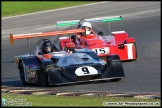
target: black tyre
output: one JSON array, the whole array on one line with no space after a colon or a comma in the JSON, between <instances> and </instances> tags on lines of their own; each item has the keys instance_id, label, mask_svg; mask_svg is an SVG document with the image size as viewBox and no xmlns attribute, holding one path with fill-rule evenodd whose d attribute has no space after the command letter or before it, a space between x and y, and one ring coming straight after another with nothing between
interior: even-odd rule
<instances>
[{"instance_id":1,"label":"black tyre","mask_svg":"<svg viewBox=\"0 0 162 108\"><path fill-rule=\"evenodd\" d=\"M21 61L19 65L19 70L20 78L22 82L23 86L24 85L28 84L25 80L24 67Z\"/></svg>"},{"instance_id":2,"label":"black tyre","mask_svg":"<svg viewBox=\"0 0 162 108\"><path fill-rule=\"evenodd\" d=\"M41 80L41 71L38 71L37 74L37 83L41 85L42 85Z\"/></svg>"},{"instance_id":3,"label":"black tyre","mask_svg":"<svg viewBox=\"0 0 162 108\"><path fill-rule=\"evenodd\" d=\"M118 55L109 55L107 61L107 63L111 70L109 71L113 72L111 74L111 78L113 78L109 80L113 82L119 81L124 77L125 77L124 71L123 68L122 63Z\"/></svg>"},{"instance_id":4,"label":"black tyre","mask_svg":"<svg viewBox=\"0 0 162 108\"><path fill-rule=\"evenodd\" d=\"M109 55L107 58L107 63L108 67L110 65L112 65L113 60L119 60L120 62L120 59L118 55Z\"/></svg>"},{"instance_id":5,"label":"black tyre","mask_svg":"<svg viewBox=\"0 0 162 108\"><path fill-rule=\"evenodd\" d=\"M133 44L134 44L135 53L136 57L134 60L138 59L137 58L137 49L135 41Z\"/></svg>"},{"instance_id":6,"label":"black tyre","mask_svg":"<svg viewBox=\"0 0 162 108\"><path fill-rule=\"evenodd\" d=\"M110 81L115 82L120 81L122 79L120 78L116 78L114 79L110 79Z\"/></svg>"},{"instance_id":7,"label":"black tyre","mask_svg":"<svg viewBox=\"0 0 162 108\"><path fill-rule=\"evenodd\" d=\"M43 67L41 67L41 75L40 73L41 80L41 84L46 87L49 85L48 76L48 71L47 73Z\"/></svg>"}]
</instances>

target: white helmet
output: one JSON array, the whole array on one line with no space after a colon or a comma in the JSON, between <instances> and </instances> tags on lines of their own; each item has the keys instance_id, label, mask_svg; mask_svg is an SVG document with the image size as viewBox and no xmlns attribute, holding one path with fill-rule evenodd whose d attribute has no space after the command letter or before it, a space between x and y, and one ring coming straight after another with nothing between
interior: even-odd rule
<instances>
[{"instance_id":1,"label":"white helmet","mask_svg":"<svg viewBox=\"0 0 162 108\"><path fill-rule=\"evenodd\" d=\"M81 26L81 28L86 27L90 28L88 29L90 30L86 30L86 34L90 34L92 27L90 23L88 22L84 22Z\"/></svg>"}]
</instances>

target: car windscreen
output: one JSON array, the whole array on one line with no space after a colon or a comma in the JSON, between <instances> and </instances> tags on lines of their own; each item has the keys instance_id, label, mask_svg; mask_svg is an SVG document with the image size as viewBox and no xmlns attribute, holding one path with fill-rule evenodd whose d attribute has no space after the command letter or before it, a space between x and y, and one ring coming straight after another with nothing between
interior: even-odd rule
<instances>
[{"instance_id":1,"label":"car windscreen","mask_svg":"<svg viewBox=\"0 0 162 108\"><path fill-rule=\"evenodd\" d=\"M62 65L66 65L66 66L78 64L82 64L86 63L84 64L89 63L94 63L98 62L96 61L90 56L86 54L87 55L79 55L65 56L61 58L57 64L61 66Z\"/></svg>"}]
</instances>

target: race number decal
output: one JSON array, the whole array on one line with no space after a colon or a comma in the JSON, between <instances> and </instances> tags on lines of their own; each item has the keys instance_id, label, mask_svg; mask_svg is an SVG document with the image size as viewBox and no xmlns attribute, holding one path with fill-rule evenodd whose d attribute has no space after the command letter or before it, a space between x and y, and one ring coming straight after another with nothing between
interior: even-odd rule
<instances>
[{"instance_id":1,"label":"race number decal","mask_svg":"<svg viewBox=\"0 0 162 108\"><path fill-rule=\"evenodd\" d=\"M75 70L75 74L78 76L83 76L88 75L97 74L98 72L96 69L90 66L82 66L84 67L80 67Z\"/></svg>"},{"instance_id":2,"label":"race number decal","mask_svg":"<svg viewBox=\"0 0 162 108\"><path fill-rule=\"evenodd\" d=\"M101 48L95 48L91 50L98 54L108 54L109 52L109 47L105 47Z\"/></svg>"}]
</instances>

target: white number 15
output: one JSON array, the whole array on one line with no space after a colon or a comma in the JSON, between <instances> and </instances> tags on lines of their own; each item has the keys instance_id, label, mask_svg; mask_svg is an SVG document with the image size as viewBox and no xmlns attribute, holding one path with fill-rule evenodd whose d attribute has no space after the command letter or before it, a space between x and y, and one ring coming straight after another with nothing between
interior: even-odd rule
<instances>
[{"instance_id":1,"label":"white number 15","mask_svg":"<svg viewBox=\"0 0 162 108\"><path fill-rule=\"evenodd\" d=\"M95 53L100 54L108 54L109 52L109 47L104 47L106 48L100 48L92 49Z\"/></svg>"}]
</instances>

